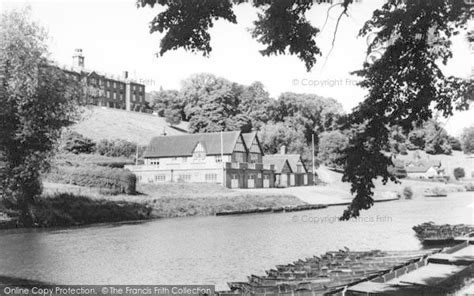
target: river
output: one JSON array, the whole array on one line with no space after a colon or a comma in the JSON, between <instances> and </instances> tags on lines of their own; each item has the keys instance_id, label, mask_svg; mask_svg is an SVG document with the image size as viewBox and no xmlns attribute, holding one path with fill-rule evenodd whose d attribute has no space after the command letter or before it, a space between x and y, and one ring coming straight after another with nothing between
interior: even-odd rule
<instances>
[{"instance_id":1,"label":"river","mask_svg":"<svg viewBox=\"0 0 474 296\"><path fill-rule=\"evenodd\" d=\"M133 224L112 224L66 229L28 230L0 230L0 275L43 281L58 284L215 284L218 290L227 289L226 281L244 281L249 274L264 274L264 270L299 259L346 247L355 250L379 249L386 250L410 250L422 248L411 229L413 225L429 221L440 223L473 223L474 197L471 193L452 193L446 198L422 198L379 203L367 211L363 211L360 219L348 222L340 222L336 219L345 207L331 207L326 209L300 212L216 217L200 217L165 219Z\"/></svg>"}]
</instances>

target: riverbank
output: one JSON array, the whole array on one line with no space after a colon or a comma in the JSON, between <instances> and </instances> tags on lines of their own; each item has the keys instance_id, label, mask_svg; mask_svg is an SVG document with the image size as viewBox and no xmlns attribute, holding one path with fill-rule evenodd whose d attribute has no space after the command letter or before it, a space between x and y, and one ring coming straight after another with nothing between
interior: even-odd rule
<instances>
[{"instance_id":1,"label":"riverbank","mask_svg":"<svg viewBox=\"0 0 474 296\"><path fill-rule=\"evenodd\" d=\"M40 227L73 226L109 222L113 222L194 216L210 216L220 212L247 211L262 208L273 208L301 206L307 204L294 196L284 193L271 193L264 191L256 193L238 192L213 184L186 184L182 183L153 185L149 184L139 185L137 189L139 193L135 195L106 195L100 189L71 185L51 183L44 183L44 190L43 197L37 201L33 211L38 220L35 226ZM0 229L13 228L21 226L17 222L18 214L12 211L5 212L0 203Z\"/></svg>"},{"instance_id":2,"label":"riverbank","mask_svg":"<svg viewBox=\"0 0 474 296\"><path fill-rule=\"evenodd\" d=\"M212 216L218 213L241 212L246 213L266 209L293 208L306 205L348 205L352 200L349 184L340 182L341 175L322 167L317 171L324 184L316 186L281 188L253 189L228 189L216 184L170 183L156 184L137 184L138 195L111 195L97 188L51 183L44 183L44 193L35 209L38 218L37 227L44 227L83 225L96 223L194 216ZM385 201L403 198L403 191L405 187L412 188L413 194L412 199L422 198L427 189L439 188L448 193L465 191L463 185L438 183L403 179L400 184L390 183L383 185L380 181L376 181L375 193L374 197L375 201ZM7 212L0 205L0 229L18 227L17 214L11 211Z\"/></svg>"}]
</instances>

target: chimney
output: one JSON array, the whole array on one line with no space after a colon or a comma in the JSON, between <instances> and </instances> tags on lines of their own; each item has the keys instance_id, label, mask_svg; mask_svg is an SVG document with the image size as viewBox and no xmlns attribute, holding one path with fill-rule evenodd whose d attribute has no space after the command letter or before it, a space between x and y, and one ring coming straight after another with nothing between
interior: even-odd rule
<instances>
[{"instance_id":1,"label":"chimney","mask_svg":"<svg viewBox=\"0 0 474 296\"><path fill-rule=\"evenodd\" d=\"M286 153L286 147L287 146L283 145L280 147L280 153L281 155L285 155Z\"/></svg>"},{"instance_id":2,"label":"chimney","mask_svg":"<svg viewBox=\"0 0 474 296\"><path fill-rule=\"evenodd\" d=\"M84 68L84 57L82 51L82 49L75 49L75 51L73 57L73 67Z\"/></svg>"},{"instance_id":3,"label":"chimney","mask_svg":"<svg viewBox=\"0 0 474 296\"><path fill-rule=\"evenodd\" d=\"M128 79L128 71L123 71L123 77L125 80Z\"/></svg>"}]
</instances>

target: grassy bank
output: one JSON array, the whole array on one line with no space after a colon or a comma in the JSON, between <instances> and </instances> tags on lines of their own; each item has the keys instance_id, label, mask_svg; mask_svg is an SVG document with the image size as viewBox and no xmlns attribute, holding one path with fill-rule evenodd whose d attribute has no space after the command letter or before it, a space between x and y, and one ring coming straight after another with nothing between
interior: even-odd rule
<instances>
[{"instance_id":1,"label":"grassy bank","mask_svg":"<svg viewBox=\"0 0 474 296\"><path fill-rule=\"evenodd\" d=\"M35 218L35 227L42 227L74 226L97 223L110 222L116 222L149 219L151 217L152 208L148 204L142 203L123 201L114 201L102 199L91 198L86 196L69 193L57 193L53 194L45 194L29 209ZM3 221L0 225L0 228L12 228L23 226L18 221L18 213L14 211L8 211L3 210Z\"/></svg>"},{"instance_id":2,"label":"grassy bank","mask_svg":"<svg viewBox=\"0 0 474 296\"><path fill-rule=\"evenodd\" d=\"M97 188L93 188L62 184L50 183L45 183L43 196L32 209L37 219L37 227L69 226L108 222L113 222L191 216L201 216L214 215L218 212L227 211L240 211L260 208L293 206L306 204L292 195L269 193L265 191L248 193L232 190L213 184L173 184L139 185L137 189L139 193L135 195L128 195L122 194L116 195L104 194L104 191ZM10 211L7 216L5 209L0 204L0 228L9 228L16 227L15 219L18 215Z\"/></svg>"}]
</instances>

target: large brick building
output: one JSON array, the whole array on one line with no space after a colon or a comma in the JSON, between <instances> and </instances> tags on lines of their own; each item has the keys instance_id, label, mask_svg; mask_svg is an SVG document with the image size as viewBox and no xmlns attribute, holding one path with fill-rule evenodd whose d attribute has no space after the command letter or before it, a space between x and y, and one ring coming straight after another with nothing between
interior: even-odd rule
<instances>
[{"instance_id":1,"label":"large brick building","mask_svg":"<svg viewBox=\"0 0 474 296\"><path fill-rule=\"evenodd\" d=\"M83 82L84 86L87 90L89 104L94 105L127 110L130 111L145 111L145 85L137 82L128 77L128 72L125 71L121 76L117 76L100 73L96 71L85 69L85 58L82 53L82 49L76 49L73 58L73 63L71 67L61 67L69 77L77 80Z\"/></svg>"},{"instance_id":2,"label":"large brick building","mask_svg":"<svg viewBox=\"0 0 474 296\"><path fill-rule=\"evenodd\" d=\"M145 165L126 167L136 174L139 182L147 183L168 182L201 182L223 184L229 188L267 188L274 187L274 166L262 164L263 152L256 133L243 134L239 130L231 132L194 134L171 136L162 136L153 138L148 146L144 156Z\"/></svg>"}]
</instances>

